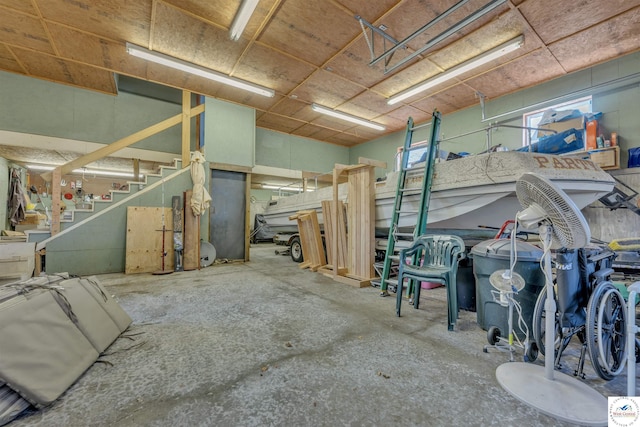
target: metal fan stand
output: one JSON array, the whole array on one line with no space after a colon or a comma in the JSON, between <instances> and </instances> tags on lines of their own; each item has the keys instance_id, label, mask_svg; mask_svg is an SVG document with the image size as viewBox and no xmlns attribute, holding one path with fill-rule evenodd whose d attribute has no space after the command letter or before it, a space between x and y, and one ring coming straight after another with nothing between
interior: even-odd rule
<instances>
[{"instance_id":1,"label":"metal fan stand","mask_svg":"<svg viewBox=\"0 0 640 427\"><path fill-rule=\"evenodd\" d=\"M511 232L510 241L510 252L509 269L505 270L496 270L490 277L490 284L496 289L491 291L494 301L508 309L508 336L504 337L500 336L500 331L494 325L489 329L487 335L490 344L484 346L483 352L487 353L490 348L492 348L509 353L509 361L513 362L517 346L522 349L524 361L532 362L537 356L537 351L534 353L531 349L529 338L529 332L525 325L526 331L520 330L526 334L523 343L514 332L513 320L514 308L517 308L519 326L523 322L520 304L514 299L514 294L522 290L525 286L525 282L521 275L514 271L516 263L514 259L516 255L516 251L515 246L517 226L514 226Z\"/></svg>"},{"instance_id":2,"label":"metal fan stand","mask_svg":"<svg viewBox=\"0 0 640 427\"><path fill-rule=\"evenodd\" d=\"M508 340L501 336L495 337L495 344L484 345L483 352L487 353L490 348L494 348L498 350L508 352L509 354L509 361L513 362L515 359L516 345L524 349L524 345L517 344L514 340L513 327L513 309L515 301L514 301L512 292L509 293L505 292L503 297L507 300L508 314ZM501 301L501 299L493 299L497 301Z\"/></svg>"},{"instance_id":3,"label":"metal fan stand","mask_svg":"<svg viewBox=\"0 0 640 427\"><path fill-rule=\"evenodd\" d=\"M496 377L500 385L516 398L544 413L560 420L584 426L600 426L607 425L607 399L588 385L573 377L559 372L554 372L554 358L549 354L545 359L545 367L524 362L512 362L500 365L496 371ZM546 280L546 286L547 298L545 306L545 325L547 333L545 335L545 348L554 350L555 334L554 324L556 309L556 305L553 290L550 249L551 241L551 226L542 224L538 230L544 246L544 269Z\"/></svg>"}]
</instances>

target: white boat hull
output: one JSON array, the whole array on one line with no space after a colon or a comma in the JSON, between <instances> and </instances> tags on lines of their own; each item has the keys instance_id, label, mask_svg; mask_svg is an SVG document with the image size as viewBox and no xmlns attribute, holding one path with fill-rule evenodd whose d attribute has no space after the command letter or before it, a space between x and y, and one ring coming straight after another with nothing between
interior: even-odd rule
<instances>
[{"instance_id":1,"label":"white boat hull","mask_svg":"<svg viewBox=\"0 0 640 427\"><path fill-rule=\"evenodd\" d=\"M515 182L524 172L536 172L546 177L563 189L581 210L613 189L614 179L589 160L533 153L513 152L497 152L444 162L436 164L428 215L428 228L469 230L481 227L500 227L507 219L513 219L521 207L515 192ZM270 227L275 231L296 231L296 223L287 218L297 211L313 209L318 210L320 223L322 220L320 206L322 200L332 200L332 188L324 188L315 192L289 196L266 208L264 215ZM381 231L388 230L392 216L398 177L398 172L388 173L386 181L376 183L376 228ZM415 192L406 192L402 210L415 211L419 205L422 174L410 176L406 179L405 188L415 188ZM400 217L399 228L415 228L416 214L405 214ZM345 184L339 186L339 197L348 203Z\"/></svg>"}]
</instances>

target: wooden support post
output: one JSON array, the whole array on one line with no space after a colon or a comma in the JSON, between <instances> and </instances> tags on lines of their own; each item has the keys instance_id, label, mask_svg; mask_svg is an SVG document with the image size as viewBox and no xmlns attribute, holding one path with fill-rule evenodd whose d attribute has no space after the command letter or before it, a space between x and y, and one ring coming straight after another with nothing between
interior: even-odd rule
<instances>
[{"instance_id":1,"label":"wooden support post","mask_svg":"<svg viewBox=\"0 0 640 427\"><path fill-rule=\"evenodd\" d=\"M375 259L375 180L374 167L368 165L360 168L349 170L349 203L347 209L348 222L350 233L355 233L353 238L349 239L348 262L350 273L356 277L367 279L375 278L375 271L373 267Z\"/></svg>"},{"instance_id":2,"label":"wooden support post","mask_svg":"<svg viewBox=\"0 0 640 427\"><path fill-rule=\"evenodd\" d=\"M182 168L190 167L190 139L191 133L190 129L191 119L190 111L191 103L191 93L188 91L183 91L182 94Z\"/></svg>"},{"instance_id":3,"label":"wooden support post","mask_svg":"<svg viewBox=\"0 0 640 427\"><path fill-rule=\"evenodd\" d=\"M138 159L132 159L133 161L133 169L134 181L139 182L140 172L140 160Z\"/></svg>"},{"instance_id":4,"label":"wooden support post","mask_svg":"<svg viewBox=\"0 0 640 427\"><path fill-rule=\"evenodd\" d=\"M332 232L332 241L336 243L336 245L339 240L338 229L337 225L338 223L338 195L339 197L338 184L339 178L342 171L341 165L336 164L333 171L333 202L331 208L331 220L334 225ZM338 258L338 252L336 249L332 254L332 258L331 262L334 267L333 270L333 279L337 281L337 276L339 275L338 266L339 265Z\"/></svg>"},{"instance_id":5,"label":"wooden support post","mask_svg":"<svg viewBox=\"0 0 640 427\"><path fill-rule=\"evenodd\" d=\"M192 195L192 190L189 190L184 193L184 220L183 243L183 269L186 271L198 269L200 265L199 252L200 240L199 231L199 221L200 217L194 215L190 204Z\"/></svg>"},{"instance_id":6,"label":"wooden support post","mask_svg":"<svg viewBox=\"0 0 640 427\"><path fill-rule=\"evenodd\" d=\"M61 220L61 178L62 174L61 171L61 167L56 167L52 173L52 194L51 192L52 200L51 208L52 210L51 231L51 235L53 236L59 233L61 229L60 218Z\"/></svg>"}]
</instances>

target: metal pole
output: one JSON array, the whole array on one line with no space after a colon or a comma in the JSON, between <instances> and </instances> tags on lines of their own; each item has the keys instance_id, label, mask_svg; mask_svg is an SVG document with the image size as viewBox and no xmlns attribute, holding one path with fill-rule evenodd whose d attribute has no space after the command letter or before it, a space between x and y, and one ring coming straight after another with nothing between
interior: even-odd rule
<instances>
[{"instance_id":1,"label":"metal pole","mask_svg":"<svg viewBox=\"0 0 640 427\"><path fill-rule=\"evenodd\" d=\"M546 379L550 380L554 379L555 327L556 304L554 294L552 277L550 249L551 243L551 232L548 225L542 225L540 228L540 236L543 240L544 254L544 264L545 284L547 295L545 306L545 374Z\"/></svg>"}]
</instances>

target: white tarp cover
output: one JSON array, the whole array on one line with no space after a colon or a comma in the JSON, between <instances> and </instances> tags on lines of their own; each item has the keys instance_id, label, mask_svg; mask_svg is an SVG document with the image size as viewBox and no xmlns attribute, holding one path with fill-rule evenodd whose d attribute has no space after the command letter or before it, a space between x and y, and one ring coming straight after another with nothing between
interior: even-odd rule
<instances>
[{"instance_id":1,"label":"white tarp cover","mask_svg":"<svg viewBox=\"0 0 640 427\"><path fill-rule=\"evenodd\" d=\"M193 191L190 205L194 216L199 216L204 214L205 210L209 207L211 199L210 195L204 187L205 179L205 174L204 165L205 159L202 153L195 151L197 152L192 153L191 162L191 176L193 184Z\"/></svg>"},{"instance_id":2,"label":"white tarp cover","mask_svg":"<svg viewBox=\"0 0 640 427\"><path fill-rule=\"evenodd\" d=\"M0 426L8 423L32 404L37 409L51 404L91 366L99 356L131 323L131 318L108 293L95 277L69 279L67 273L58 275L41 276L0 286L0 398Z\"/></svg>"}]
</instances>

